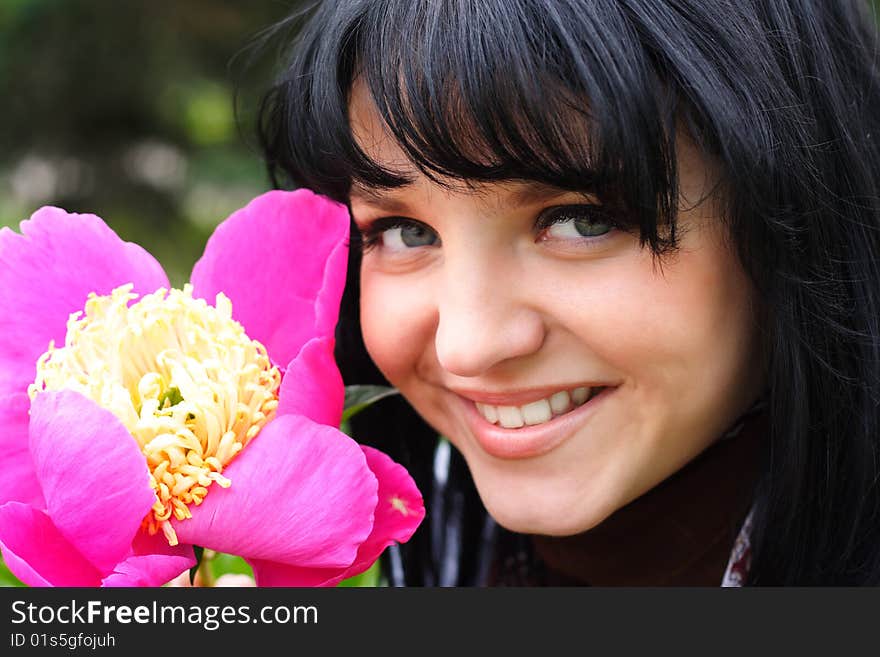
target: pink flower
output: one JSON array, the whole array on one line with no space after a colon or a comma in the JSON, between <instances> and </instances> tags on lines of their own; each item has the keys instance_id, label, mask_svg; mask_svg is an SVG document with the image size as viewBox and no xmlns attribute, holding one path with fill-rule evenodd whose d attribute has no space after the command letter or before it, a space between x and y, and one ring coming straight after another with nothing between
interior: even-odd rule
<instances>
[{"instance_id":1,"label":"pink flower","mask_svg":"<svg viewBox=\"0 0 880 657\"><path fill-rule=\"evenodd\" d=\"M331 585L366 570L389 544L407 541L424 517L423 500L407 472L381 452L355 443L338 429L345 391L333 358L333 337L346 270L349 217L345 208L305 190L265 193L226 220L212 235L185 291L171 291L161 266L139 246L123 242L99 218L44 207L21 225L22 234L0 229L0 479L0 549L9 568L26 584L65 586L153 586L163 584L194 565L193 545L242 556L251 564L260 586Z\"/></svg>"}]
</instances>

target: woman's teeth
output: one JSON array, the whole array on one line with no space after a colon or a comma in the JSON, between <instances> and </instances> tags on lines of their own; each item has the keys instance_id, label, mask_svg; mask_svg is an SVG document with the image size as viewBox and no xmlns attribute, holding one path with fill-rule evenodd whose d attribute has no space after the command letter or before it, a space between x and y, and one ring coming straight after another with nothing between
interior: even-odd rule
<instances>
[{"instance_id":1,"label":"woman's teeth","mask_svg":"<svg viewBox=\"0 0 880 657\"><path fill-rule=\"evenodd\" d=\"M488 422L512 429L544 423L583 404L604 388L600 387L592 388L584 387L579 387L569 391L560 391L547 398L543 399L520 406L497 406L479 403L475 403L477 410Z\"/></svg>"}]
</instances>

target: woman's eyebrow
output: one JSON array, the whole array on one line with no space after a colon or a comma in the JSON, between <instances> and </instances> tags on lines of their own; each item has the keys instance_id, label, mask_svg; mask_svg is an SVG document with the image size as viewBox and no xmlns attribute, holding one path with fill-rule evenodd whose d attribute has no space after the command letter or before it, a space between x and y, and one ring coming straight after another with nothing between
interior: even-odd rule
<instances>
[{"instance_id":1,"label":"woman's eyebrow","mask_svg":"<svg viewBox=\"0 0 880 657\"><path fill-rule=\"evenodd\" d=\"M577 194L586 195L590 193L586 190L574 190L566 189L545 183L534 181L523 182L515 183L516 187L511 193L508 199L515 204L522 205L534 203L551 198L568 194Z\"/></svg>"},{"instance_id":2,"label":"woman's eyebrow","mask_svg":"<svg viewBox=\"0 0 880 657\"><path fill-rule=\"evenodd\" d=\"M513 205L527 205L567 194L573 194L589 195L588 191L574 191L535 181L525 181L510 183L511 190L505 200ZM353 185L349 195L351 200L356 200L376 207L384 211L397 213L409 211L409 205L404 201L394 197L393 193L384 192L378 189L374 189ZM404 190L411 185L403 185L393 189Z\"/></svg>"},{"instance_id":3,"label":"woman's eyebrow","mask_svg":"<svg viewBox=\"0 0 880 657\"><path fill-rule=\"evenodd\" d=\"M352 185L349 195L350 200L356 200L376 207L387 212L404 212L408 210L409 206L404 202L396 198L389 194L376 189L372 189L355 185ZM407 188L410 185L404 185L395 189Z\"/></svg>"}]
</instances>

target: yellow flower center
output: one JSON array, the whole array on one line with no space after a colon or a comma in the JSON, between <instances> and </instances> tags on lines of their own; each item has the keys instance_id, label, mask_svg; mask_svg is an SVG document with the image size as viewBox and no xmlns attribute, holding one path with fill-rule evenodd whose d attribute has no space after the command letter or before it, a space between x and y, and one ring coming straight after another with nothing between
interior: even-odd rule
<instances>
[{"instance_id":1,"label":"yellow flower center","mask_svg":"<svg viewBox=\"0 0 880 657\"><path fill-rule=\"evenodd\" d=\"M146 459L157 500L144 521L144 528L152 535L162 530L170 545L179 542L170 521L172 516L180 520L191 517L190 504L200 505L214 482L224 488L232 483L221 472L275 414L281 374L272 364L263 345L247 336L240 324L232 319L231 301L220 292L213 307L192 296L192 285L186 285L182 291L161 289L131 304L138 297L127 283L104 297L90 293L83 311L70 315L64 347L56 348L53 342L38 361L36 381L27 388L31 399L44 390L75 390L113 413L134 437Z\"/></svg>"}]
</instances>

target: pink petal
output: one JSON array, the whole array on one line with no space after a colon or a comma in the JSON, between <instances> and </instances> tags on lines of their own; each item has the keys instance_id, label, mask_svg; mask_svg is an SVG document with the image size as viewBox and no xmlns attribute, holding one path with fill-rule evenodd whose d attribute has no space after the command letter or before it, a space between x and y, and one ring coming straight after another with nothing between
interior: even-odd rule
<instances>
[{"instance_id":1,"label":"pink petal","mask_svg":"<svg viewBox=\"0 0 880 657\"><path fill-rule=\"evenodd\" d=\"M46 351L50 340L63 345L69 313L83 309L88 293L108 294L114 287L131 282L136 293L144 294L169 285L167 278L158 262L138 245L124 242L97 216L85 214L69 214L58 208L44 207L21 224L21 236L8 228L0 229L0 395L10 392L24 392L35 377L35 365L39 356Z\"/></svg>"},{"instance_id":2,"label":"pink petal","mask_svg":"<svg viewBox=\"0 0 880 657\"><path fill-rule=\"evenodd\" d=\"M425 510L422 496L406 469L392 460L388 455L372 447L361 445L367 459L368 465L378 480L378 503L376 508L373 529L367 540L361 545L356 559L339 580L351 577L368 569L388 546L394 543L406 543L424 519Z\"/></svg>"},{"instance_id":3,"label":"pink petal","mask_svg":"<svg viewBox=\"0 0 880 657\"><path fill-rule=\"evenodd\" d=\"M250 558L314 567L338 567L350 565L371 529L376 500L377 482L357 444L340 431L313 422L302 416L284 415L273 419L222 473L232 481L231 488L223 489L213 483L203 504L191 508L193 518L173 523L180 541Z\"/></svg>"},{"instance_id":4,"label":"pink petal","mask_svg":"<svg viewBox=\"0 0 880 657\"><path fill-rule=\"evenodd\" d=\"M346 568L313 568L301 567L264 560L252 560L247 560L252 567L256 583L260 587L323 587L332 586L341 581L341 574L345 572Z\"/></svg>"},{"instance_id":5,"label":"pink petal","mask_svg":"<svg viewBox=\"0 0 880 657\"><path fill-rule=\"evenodd\" d=\"M311 339L302 349L295 359L287 366L279 393L278 415L295 414L303 415L320 424L338 427L341 420L344 401L344 385L333 355L334 339L326 337Z\"/></svg>"},{"instance_id":6,"label":"pink petal","mask_svg":"<svg viewBox=\"0 0 880 657\"><path fill-rule=\"evenodd\" d=\"M366 571L388 546L396 542L405 543L423 520L425 511L422 497L407 471L379 450L361 444L369 466L379 481L378 502L373 529L369 537L360 547L355 561L348 568L304 568L260 560L251 560L257 584L266 587L294 587L333 586L343 580Z\"/></svg>"},{"instance_id":7,"label":"pink petal","mask_svg":"<svg viewBox=\"0 0 880 657\"><path fill-rule=\"evenodd\" d=\"M0 549L7 567L23 582L31 586L99 586L101 574L61 534L46 513L19 502L9 502L0 507Z\"/></svg>"},{"instance_id":8,"label":"pink petal","mask_svg":"<svg viewBox=\"0 0 880 657\"><path fill-rule=\"evenodd\" d=\"M333 335L346 276L349 217L346 207L304 189L293 192L272 191L257 197L218 226L208 242L203 256L195 265L191 278L195 295L213 304L217 293L223 291L232 301L234 317L243 325L248 335L262 343L275 363L283 366L292 360L310 338Z\"/></svg>"},{"instance_id":9,"label":"pink petal","mask_svg":"<svg viewBox=\"0 0 880 657\"><path fill-rule=\"evenodd\" d=\"M163 585L197 564L191 545L169 546L163 534L159 533L153 536L140 532L133 542L131 555L115 566L113 573L103 579L102 585L108 587L155 587Z\"/></svg>"},{"instance_id":10,"label":"pink petal","mask_svg":"<svg viewBox=\"0 0 880 657\"><path fill-rule=\"evenodd\" d=\"M0 452L3 456L0 471L0 504L13 500L25 503L41 509L46 508L39 482L37 478L29 448L28 428L30 400L26 394L18 393L0 398Z\"/></svg>"},{"instance_id":11,"label":"pink petal","mask_svg":"<svg viewBox=\"0 0 880 657\"><path fill-rule=\"evenodd\" d=\"M150 488L147 464L135 440L116 417L80 394L72 391L38 393L31 406L30 445L37 475L41 483L49 514L58 530L103 574L109 573L129 552L132 541L142 521L155 501L155 495Z\"/></svg>"}]
</instances>

